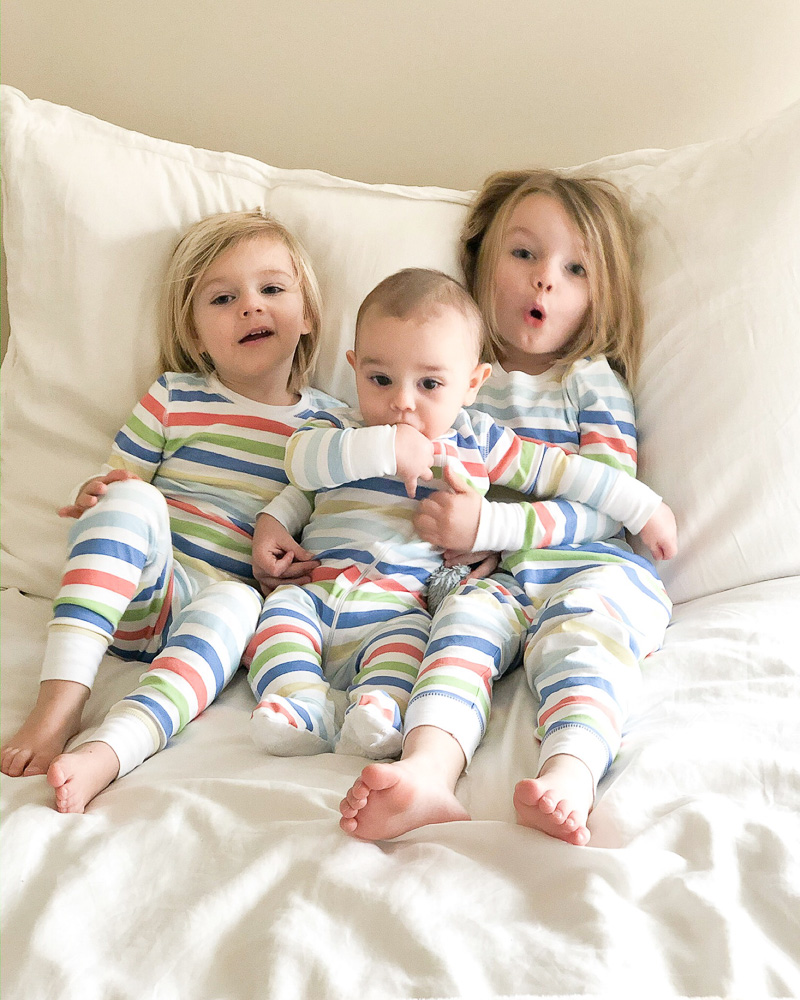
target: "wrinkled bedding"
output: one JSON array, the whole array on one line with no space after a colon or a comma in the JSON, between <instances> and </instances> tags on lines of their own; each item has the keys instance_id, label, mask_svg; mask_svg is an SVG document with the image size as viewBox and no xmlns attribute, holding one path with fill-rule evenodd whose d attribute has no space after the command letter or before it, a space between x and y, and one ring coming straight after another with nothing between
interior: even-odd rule
<instances>
[{"instance_id":1,"label":"wrinkled bedding","mask_svg":"<svg viewBox=\"0 0 800 1000\"><path fill-rule=\"evenodd\" d=\"M100 795L82 816L57 814L45 778L2 779L3 996L23 1000L165 997L269 998L275 1000L437 997L654 996L787 997L800 995L800 662L794 624L800 604L800 581L788 579L753 585L678 606L663 649L647 661L641 704L613 770L601 785L589 847L577 849L515 825L510 797L515 782L535 768L534 707L521 671L499 684L488 734L457 792L474 820L419 829L393 842L370 844L349 839L339 829L337 803L363 765L361 760L337 755L298 759L265 758L248 739L251 696L243 675L173 745ZM3 594L2 727L6 733L21 721L33 697L50 604L9 590ZM108 657L84 718L89 727L128 689L135 666Z\"/></svg>"}]
</instances>

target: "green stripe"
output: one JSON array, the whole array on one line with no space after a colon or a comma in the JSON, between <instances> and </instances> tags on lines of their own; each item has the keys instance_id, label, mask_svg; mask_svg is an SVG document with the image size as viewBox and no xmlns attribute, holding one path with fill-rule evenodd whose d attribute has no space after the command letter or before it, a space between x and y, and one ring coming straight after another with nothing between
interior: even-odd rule
<instances>
[{"instance_id":1,"label":"green stripe","mask_svg":"<svg viewBox=\"0 0 800 1000\"><path fill-rule=\"evenodd\" d=\"M147 673L142 679L142 685L152 687L163 695L177 710L179 717L179 726L177 732L181 731L192 718L188 703L173 684L164 678L152 673Z\"/></svg>"},{"instance_id":2,"label":"green stripe","mask_svg":"<svg viewBox=\"0 0 800 1000\"><path fill-rule=\"evenodd\" d=\"M173 516L170 520L172 530L181 535L192 538L197 538L227 550L249 555L252 550L252 542L248 540L240 542L237 538L210 526L206 523L202 523L179 520Z\"/></svg>"},{"instance_id":3,"label":"green stripe","mask_svg":"<svg viewBox=\"0 0 800 1000\"><path fill-rule=\"evenodd\" d=\"M203 434L191 434L185 437L170 439L165 449L165 453L173 453L182 447L189 445L196 445L213 444L223 448L270 458L277 460L282 464L285 458L285 445L276 445L260 440L253 440L243 437L221 434Z\"/></svg>"},{"instance_id":4,"label":"green stripe","mask_svg":"<svg viewBox=\"0 0 800 1000\"><path fill-rule=\"evenodd\" d=\"M54 603L54 611L61 605L72 605L83 607L96 613L111 623L115 628L121 616L120 611L116 608L111 607L99 602L80 598L75 598L67 597L57 599Z\"/></svg>"},{"instance_id":5,"label":"green stripe","mask_svg":"<svg viewBox=\"0 0 800 1000\"><path fill-rule=\"evenodd\" d=\"M415 686L415 691L433 686L461 690L472 698L477 700L485 717L488 713L489 700L484 689L476 687L475 683L461 679L455 676L438 674L438 676L420 679Z\"/></svg>"},{"instance_id":6,"label":"green stripe","mask_svg":"<svg viewBox=\"0 0 800 1000\"><path fill-rule=\"evenodd\" d=\"M132 414L126 426L127 429L147 443L161 451L164 444L164 436L141 421L141 419Z\"/></svg>"}]
</instances>

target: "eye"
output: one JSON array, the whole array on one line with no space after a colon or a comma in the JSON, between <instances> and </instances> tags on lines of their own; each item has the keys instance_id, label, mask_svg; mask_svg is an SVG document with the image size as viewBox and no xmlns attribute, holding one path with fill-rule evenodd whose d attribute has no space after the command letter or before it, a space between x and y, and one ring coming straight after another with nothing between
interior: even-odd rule
<instances>
[{"instance_id":1,"label":"eye","mask_svg":"<svg viewBox=\"0 0 800 1000\"><path fill-rule=\"evenodd\" d=\"M391 384L391 379L387 376L383 374L377 374L369 377L369 381L373 382L375 384L380 387L385 387Z\"/></svg>"},{"instance_id":2,"label":"eye","mask_svg":"<svg viewBox=\"0 0 800 1000\"><path fill-rule=\"evenodd\" d=\"M586 277L587 272L585 268L582 264L578 263L572 263L567 266L567 270L572 274L579 277Z\"/></svg>"},{"instance_id":3,"label":"eye","mask_svg":"<svg viewBox=\"0 0 800 1000\"><path fill-rule=\"evenodd\" d=\"M214 297L211 301L211 305L224 305L229 303L233 298L232 294L224 293Z\"/></svg>"},{"instance_id":4,"label":"eye","mask_svg":"<svg viewBox=\"0 0 800 1000\"><path fill-rule=\"evenodd\" d=\"M420 385L424 391L431 392L441 386L441 382L431 377L426 377L421 380Z\"/></svg>"},{"instance_id":5,"label":"eye","mask_svg":"<svg viewBox=\"0 0 800 1000\"><path fill-rule=\"evenodd\" d=\"M280 286L272 284L262 287L262 294L269 295L276 295L281 293L284 289Z\"/></svg>"},{"instance_id":6,"label":"eye","mask_svg":"<svg viewBox=\"0 0 800 1000\"><path fill-rule=\"evenodd\" d=\"M521 247L512 250L511 253L512 256L519 259L526 260L533 259L533 253L528 249Z\"/></svg>"}]
</instances>

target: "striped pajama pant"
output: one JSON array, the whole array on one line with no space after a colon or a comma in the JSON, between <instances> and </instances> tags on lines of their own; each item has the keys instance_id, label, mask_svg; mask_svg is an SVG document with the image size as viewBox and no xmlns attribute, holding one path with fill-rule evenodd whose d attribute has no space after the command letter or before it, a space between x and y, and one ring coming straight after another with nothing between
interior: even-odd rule
<instances>
[{"instance_id":1,"label":"striped pajama pant","mask_svg":"<svg viewBox=\"0 0 800 1000\"><path fill-rule=\"evenodd\" d=\"M68 561L49 627L48 646L57 644L59 636L91 633L120 658L148 663L136 690L111 708L103 723L90 738L108 743L120 759L120 777L159 750L217 697L237 670L243 652L254 631L261 605L261 595L246 583L234 580L216 581L180 565L173 557L169 513L165 498L155 487L135 479L109 485L107 493L72 525ZM103 648L95 663L60 662L46 655L42 679L60 678L78 681L91 688Z\"/></svg>"},{"instance_id":2,"label":"striped pajama pant","mask_svg":"<svg viewBox=\"0 0 800 1000\"><path fill-rule=\"evenodd\" d=\"M406 712L406 732L420 725L433 725L450 732L460 742L468 763L484 733L488 719L493 681L522 660L529 683L539 702L536 734L541 742L540 767L555 754L567 753L586 762L597 785L619 750L623 727L641 685L641 660L661 645L672 607L661 582L647 561L606 543L594 546L526 551L507 558L504 564L514 575L500 572L491 578L460 585L444 600L433 621L430 643Z\"/></svg>"},{"instance_id":3,"label":"striped pajama pant","mask_svg":"<svg viewBox=\"0 0 800 1000\"><path fill-rule=\"evenodd\" d=\"M348 701L345 717L356 706L372 699L390 717L390 724L398 733L402 731L402 721L428 640L431 617L413 593L388 589L379 582L359 582L360 570L353 566L332 580L316 582L300 587L279 587L265 601L255 634L244 657L249 666L249 680L257 703L270 696L277 696L291 726L313 732L332 749L337 735L334 706L329 689L347 691Z\"/></svg>"}]
</instances>

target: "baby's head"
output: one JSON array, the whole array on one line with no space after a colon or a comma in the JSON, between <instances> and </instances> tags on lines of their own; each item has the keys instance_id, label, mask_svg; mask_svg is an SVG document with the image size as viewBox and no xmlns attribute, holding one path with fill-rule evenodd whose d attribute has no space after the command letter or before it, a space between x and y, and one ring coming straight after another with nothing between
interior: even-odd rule
<instances>
[{"instance_id":1,"label":"baby's head","mask_svg":"<svg viewBox=\"0 0 800 1000\"><path fill-rule=\"evenodd\" d=\"M193 309L196 292L210 266L223 255L244 241L263 241L265 246L279 244L287 251L302 297L304 318L309 332L299 339L293 360L289 388L297 390L305 386L318 349L321 325L321 298L318 283L308 256L298 240L279 221L259 210L215 214L193 224L184 234L174 250L168 266L162 300L159 333L161 354L160 361L163 370L210 374L214 369L211 359L201 348L195 327Z\"/></svg>"},{"instance_id":2,"label":"baby's head","mask_svg":"<svg viewBox=\"0 0 800 1000\"><path fill-rule=\"evenodd\" d=\"M623 194L612 182L599 178L578 178L547 170L524 170L496 172L487 179L472 206L461 234L461 260L468 288L481 308L487 327L488 357L492 360L503 354L503 330L499 329L495 310L496 292L495 279L504 239L513 215L521 202L533 195L544 195L557 201L563 208L584 251L589 291L589 303L584 323L566 347L563 358L567 362L592 354L603 353L623 375L633 375L638 361L642 328L642 314L636 269L636 245L637 229L634 218Z\"/></svg>"},{"instance_id":3,"label":"baby's head","mask_svg":"<svg viewBox=\"0 0 800 1000\"><path fill-rule=\"evenodd\" d=\"M483 349L484 325L480 311L463 286L443 272L419 268L408 268L392 275L380 282L363 301L357 316L354 349L346 354L355 374L360 408L367 425L409 424L431 439L438 438L450 429L461 408L474 402L478 391L491 371L491 366L480 361Z\"/></svg>"}]
</instances>

